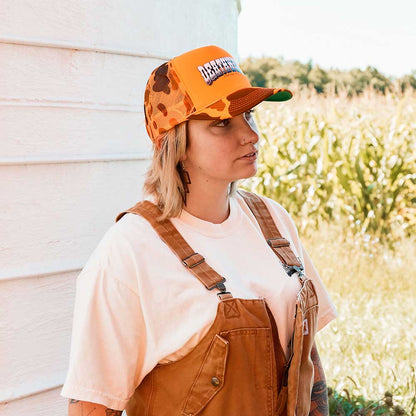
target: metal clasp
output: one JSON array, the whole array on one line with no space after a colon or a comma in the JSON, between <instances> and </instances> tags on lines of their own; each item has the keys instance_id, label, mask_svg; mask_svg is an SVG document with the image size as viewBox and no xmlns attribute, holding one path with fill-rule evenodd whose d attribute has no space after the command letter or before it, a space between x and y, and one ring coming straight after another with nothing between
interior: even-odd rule
<instances>
[{"instance_id":1,"label":"metal clasp","mask_svg":"<svg viewBox=\"0 0 416 416\"><path fill-rule=\"evenodd\" d=\"M227 291L225 286L223 282L225 281L225 278L223 278L223 281L218 283L216 283L218 284L214 287L220 290L221 291L217 293L217 297L218 296L225 294L229 294L231 293Z\"/></svg>"},{"instance_id":2,"label":"metal clasp","mask_svg":"<svg viewBox=\"0 0 416 416\"><path fill-rule=\"evenodd\" d=\"M226 280L223 276L222 281L218 282L217 284L210 288L208 289L210 290L214 289L218 289L220 291L217 293L217 297L219 295L231 293L226 290L226 287L224 283Z\"/></svg>"},{"instance_id":3,"label":"metal clasp","mask_svg":"<svg viewBox=\"0 0 416 416\"><path fill-rule=\"evenodd\" d=\"M210 290L217 289L221 291L225 291L226 289L224 282L227 280L223 277L222 276L222 280L210 288L207 289Z\"/></svg>"},{"instance_id":4,"label":"metal clasp","mask_svg":"<svg viewBox=\"0 0 416 416\"><path fill-rule=\"evenodd\" d=\"M286 272L289 276L291 276L296 273L298 273L299 277L305 276L304 275L304 268L302 265L300 266L293 265L289 266L290 265L283 264L283 266Z\"/></svg>"}]
</instances>

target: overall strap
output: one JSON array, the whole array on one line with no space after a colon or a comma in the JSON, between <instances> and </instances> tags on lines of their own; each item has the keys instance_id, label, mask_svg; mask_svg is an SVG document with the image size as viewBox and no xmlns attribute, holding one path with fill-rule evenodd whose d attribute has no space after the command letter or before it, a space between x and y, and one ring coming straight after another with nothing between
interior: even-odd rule
<instances>
[{"instance_id":1,"label":"overall strap","mask_svg":"<svg viewBox=\"0 0 416 416\"><path fill-rule=\"evenodd\" d=\"M222 292L216 294L222 299L232 296L227 292L224 284L225 278L221 276L207 264L203 256L192 249L175 227L171 221L167 219L159 222L157 218L163 214L158 207L149 201L141 201L131 208L119 214L116 218L116 222L122 218L128 212L143 216L155 230L159 236L180 260L183 265L209 290L216 288Z\"/></svg>"},{"instance_id":2,"label":"overall strap","mask_svg":"<svg viewBox=\"0 0 416 416\"><path fill-rule=\"evenodd\" d=\"M282 236L277 227L264 201L256 194L242 190L238 190L238 193L242 196L255 217L267 242L274 252L283 263L289 275L303 270L303 266L290 247L290 242Z\"/></svg>"}]
</instances>

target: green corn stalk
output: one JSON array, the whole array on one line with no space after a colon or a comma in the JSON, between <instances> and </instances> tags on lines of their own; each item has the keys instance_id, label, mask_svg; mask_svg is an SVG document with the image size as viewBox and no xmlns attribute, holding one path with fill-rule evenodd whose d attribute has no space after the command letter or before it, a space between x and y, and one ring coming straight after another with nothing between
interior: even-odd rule
<instances>
[{"instance_id":1,"label":"green corn stalk","mask_svg":"<svg viewBox=\"0 0 416 416\"><path fill-rule=\"evenodd\" d=\"M327 97L315 96L308 92L308 97L301 96L296 102L283 104L276 108L266 104L258 111L257 122L262 133L257 176L246 182L245 187L277 200L295 217L302 231L312 226L317 227L323 221L345 221L350 232L366 241L382 241L392 245L398 240L413 233L416 227L416 95L396 96L392 95L380 96L375 93L351 99L333 96Z\"/></svg>"}]
</instances>

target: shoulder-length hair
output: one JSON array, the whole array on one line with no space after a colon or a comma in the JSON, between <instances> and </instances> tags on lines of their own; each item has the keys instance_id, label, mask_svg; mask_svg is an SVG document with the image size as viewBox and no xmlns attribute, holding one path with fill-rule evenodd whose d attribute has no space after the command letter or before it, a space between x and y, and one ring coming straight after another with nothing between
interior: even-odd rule
<instances>
[{"instance_id":1,"label":"shoulder-length hair","mask_svg":"<svg viewBox=\"0 0 416 416\"><path fill-rule=\"evenodd\" d=\"M185 154L187 145L187 120L168 130L162 138L160 147L154 146L153 156L151 164L147 172L143 188L144 194L152 197L155 203L163 213L158 219L160 221L173 217L179 216L183 208L184 203L182 195L185 195L185 188L179 173L180 165L181 160ZM234 195L236 188L236 182L230 182L229 195Z\"/></svg>"}]
</instances>

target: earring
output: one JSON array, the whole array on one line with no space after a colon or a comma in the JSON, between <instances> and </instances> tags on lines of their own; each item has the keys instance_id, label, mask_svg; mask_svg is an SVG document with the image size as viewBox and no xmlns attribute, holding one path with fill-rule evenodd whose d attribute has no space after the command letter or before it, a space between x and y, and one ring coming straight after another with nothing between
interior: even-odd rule
<instances>
[{"instance_id":1,"label":"earring","mask_svg":"<svg viewBox=\"0 0 416 416\"><path fill-rule=\"evenodd\" d=\"M191 182L189 174L185 169L183 162L180 162L177 167L183 186L183 192L178 186L178 191L179 191L183 201L183 202L186 207L186 194L189 193L189 189L188 185L192 183Z\"/></svg>"}]
</instances>

